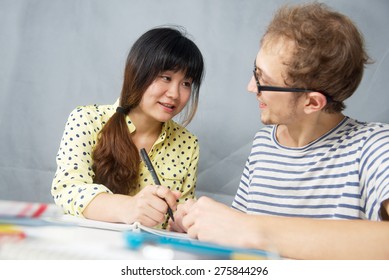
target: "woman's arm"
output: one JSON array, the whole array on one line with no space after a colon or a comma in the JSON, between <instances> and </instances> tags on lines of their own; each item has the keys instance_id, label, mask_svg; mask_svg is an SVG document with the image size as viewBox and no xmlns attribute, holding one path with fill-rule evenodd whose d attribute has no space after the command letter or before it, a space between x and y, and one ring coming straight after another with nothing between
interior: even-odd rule
<instances>
[{"instance_id":1,"label":"woman's arm","mask_svg":"<svg viewBox=\"0 0 389 280\"><path fill-rule=\"evenodd\" d=\"M175 211L177 203L176 201L180 194L176 192L172 192L168 188L161 186L149 185L144 188L134 196L115 194L102 193L96 196L87 206L83 213L84 217L97 220L112 222L130 223L139 222L143 225L150 227L156 226L164 221L167 211L168 205Z\"/></svg>"},{"instance_id":2,"label":"woman's arm","mask_svg":"<svg viewBox=\"0 0 389 280\"><path fill-rule=\"evenodd\" d=\"M56 158L57 168L52 184L51 191L54 200L57 205L61 206L65 213L77 216L81 216L86 206L93 200L95 196L104 193L111 193L107 187L101 184L95 184L93 181L94 173L92 168L93 162L92 155L94 144L97 140L97 134L101 127L101 123L95 111L89 106L83 106L75 109L69 115L64 131Z\"/></svg>"}]
</instances>

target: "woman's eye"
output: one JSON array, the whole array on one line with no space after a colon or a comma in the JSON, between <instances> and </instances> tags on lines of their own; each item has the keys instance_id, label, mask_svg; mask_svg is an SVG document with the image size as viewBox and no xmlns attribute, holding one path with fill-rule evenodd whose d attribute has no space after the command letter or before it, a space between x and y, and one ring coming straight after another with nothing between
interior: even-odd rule
<instances>
[{"instance_id":1,"label":"woman's eye","mask_svg":"<svg viewBox=\"0 0 389 280\"><path fill-rule=\"evenodd\" d=\"M170 76L162 75L161 78L166 81L171 81L171 80Z\"/></svg>"},{"instance_id":2,"label":"woman's eye","mask_svg":"<svg viewBox=\"0 0 389 280\"><path fill-rule=\"evenodd\" d=\"M183 85L186 87L191 87L192 83L190 82L183 82Z\"/></svg>"}]
</instances>

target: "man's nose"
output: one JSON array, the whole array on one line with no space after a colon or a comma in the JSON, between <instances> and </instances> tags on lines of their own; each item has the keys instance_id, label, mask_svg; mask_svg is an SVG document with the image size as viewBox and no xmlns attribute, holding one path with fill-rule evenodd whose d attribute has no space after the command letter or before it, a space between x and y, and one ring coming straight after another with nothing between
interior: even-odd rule
<instances>
[{"instance_id":1,"label":"man's nose","mask_svg":"<svg viewBox=\"0 0 389 280\"><path fill-rule=\"evenodd\" d=\"M254 76L252 76L247 86L247 88L248 92L258 94L258 90L256 82L254 78Z\"/></svg>"}]
</instances>

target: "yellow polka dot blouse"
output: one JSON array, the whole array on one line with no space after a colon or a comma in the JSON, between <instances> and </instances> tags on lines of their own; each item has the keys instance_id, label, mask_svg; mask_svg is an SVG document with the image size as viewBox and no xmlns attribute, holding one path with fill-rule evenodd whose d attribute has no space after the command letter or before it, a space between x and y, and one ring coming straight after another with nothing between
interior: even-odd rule
<instances>
[{"instance_id":1,"label":"yellow polka dot blouse","mask_svg":"<svg viewBox=\"0 0 389 280\"><path fill-rule=\"evenodd\" d=\"M116 110L117 103L113 105L98 105L80 106L72 111L67 121L56 159L57 167L51 190L55 203L63 208L64 212L72 215L81 216L83 211L90 201L97 195L104 192L112 193L106 186L93 183L94 173L92 169L92 152L97 142L99 132L108 120ZM194 198L196 183L199 152L198 139L185 128L171 120L163 124L160 136L154 144L149 154L162 185L182 193L178 202L182 202L190 198ZM133 195L147 185L154 184L150 173L142 161L140 165L139 184L137 191L128 195ZM130 132L135 131L135 127L127 115L126 119Z\"/></svg>"}]
</instances>

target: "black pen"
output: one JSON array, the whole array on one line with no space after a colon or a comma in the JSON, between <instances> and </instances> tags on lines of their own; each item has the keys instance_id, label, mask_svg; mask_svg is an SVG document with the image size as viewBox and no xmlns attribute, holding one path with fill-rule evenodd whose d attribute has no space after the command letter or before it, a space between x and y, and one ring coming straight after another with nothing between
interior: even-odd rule
<instances>
[{"instance_id":1,"label":"black pen","mask_svg":"<svg viewBox=\"0 0 389 280\"><path fill-rule=\"evenodd\" d=\"M152 176L155 184L157 185L161 185L156 172L145 149L143 148L141 149L140 150L140 154L142 159L146 165ZM168 204L168 213L170 217L175 222L172 210Z\"/></svg>"}]
</instances>

